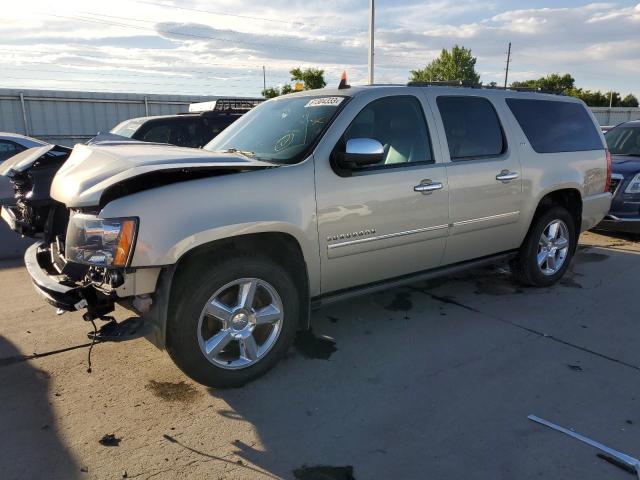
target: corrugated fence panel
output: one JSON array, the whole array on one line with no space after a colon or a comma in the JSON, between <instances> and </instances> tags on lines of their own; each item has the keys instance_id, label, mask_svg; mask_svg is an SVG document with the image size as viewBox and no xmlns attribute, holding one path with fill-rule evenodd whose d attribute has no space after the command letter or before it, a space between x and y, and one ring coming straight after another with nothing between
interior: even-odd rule
<instances>
[{"instance_id":1,"label":"corrugated fence panel","mask_svg":"<svg viewBox=\"0 0 640 480\"><path fill-rule=\"evenodd\" d=\"M622 107L614 107L610 109L607 107L591 107L593 112L600 125L606 126L613 125L632 120L640 120L640 108Z\"/></svg>"},{"instance_id":2,"label":"corrugated fence panel","mask_svg":"<svg viewBox=\"0 0 640 480\"><path fill-rule=\"evenodd\" d=\"M220 96L194 96L114 93L40 90L0 89L0 131L22 133L54 143L71 146L76 143L83 142L94 136L99 132L106 132L122 121L132 118L149 115L173 114L187 111L190 103L215 100ZM25 130L20 94L23 94L27 126Z\"/></svg>"}]
</instances>

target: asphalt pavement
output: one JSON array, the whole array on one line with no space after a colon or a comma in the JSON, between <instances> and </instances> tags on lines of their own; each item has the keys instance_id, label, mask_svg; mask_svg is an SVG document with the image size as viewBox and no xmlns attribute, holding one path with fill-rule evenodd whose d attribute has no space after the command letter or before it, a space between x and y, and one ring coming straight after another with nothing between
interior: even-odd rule
<instances>
[{"instance_id":1,"label":"asphalt pavement","mask_svg":"<svg viewBox=\"0 0 640 480\"><path fill-rule=\"evenodd\" d=\"M356 480L391 479L628 479L630 474L597 458L595 449L526 419L532 413L586 435L633 456L640 457L640 335L638 309L640 250L639 239L585 234L567 277L553 288L531 289L514 284L503 265L366 296L314 312L312 336L301 337L286 359L264 377L239 389L211 390L187 380L166 355L143 339L100 344L94 348L92 373L87 373L88 326L77 313L58 316L35 292L20 261L0 261L0 470L2 479L46 478L233 479L343 479L352 470ZM131 314L118 309L117 319L124 320ZM312 467L325 466L322 478Z\"/></svg>"}]
</instances>

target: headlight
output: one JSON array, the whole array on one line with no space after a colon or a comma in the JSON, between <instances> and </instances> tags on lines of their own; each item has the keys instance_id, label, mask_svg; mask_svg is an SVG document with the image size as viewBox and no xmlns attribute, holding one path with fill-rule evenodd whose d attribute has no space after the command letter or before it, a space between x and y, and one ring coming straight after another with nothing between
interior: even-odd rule
<instances>
[{"instance_id":1,"label":"headlight","mask_svg":"<svg viewBox=\"0 0 640 480\"><path fill-rule=\"evenodd\" d=\"M129 218L122 218L102 219L91 215L77 214L71 216L67 231L65 256L69 261L93 265L122 267L127 265L133 250L133 246L137 230L137 219Z\"/></svg>"},{"instance_id":2,"label":"headlight","mask_svg":"<svg viewBox=\"0 0 640 480\"><path fill-rule=\"evenodd\" d=\"M625 190L625 193L636 194L640 193L640 173L634 177Z\"/></svg>"}]
</instances>

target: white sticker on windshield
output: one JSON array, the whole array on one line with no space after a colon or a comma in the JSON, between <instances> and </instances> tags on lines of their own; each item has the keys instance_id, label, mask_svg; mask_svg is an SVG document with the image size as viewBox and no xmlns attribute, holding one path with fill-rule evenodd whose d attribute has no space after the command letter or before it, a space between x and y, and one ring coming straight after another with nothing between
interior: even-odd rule
<instances>
[{"instance_id":1,"label":"white sticker on windshield","mask_svg":"<svg viewBox=\"0 0 640 480\"><path fill-rule=\"evenodd\" d=\"M337 106L345 99L342 97L325 97L321 98L311 99L305 106L305 108L309 107L328 106Z\"/></svg>"}]
</instances>

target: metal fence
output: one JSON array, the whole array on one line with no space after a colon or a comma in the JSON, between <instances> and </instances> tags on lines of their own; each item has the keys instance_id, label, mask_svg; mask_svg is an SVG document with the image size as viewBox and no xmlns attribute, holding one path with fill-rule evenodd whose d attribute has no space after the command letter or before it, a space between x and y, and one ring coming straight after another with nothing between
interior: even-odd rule
<instances>
[{"instance_id":1,"label":"metal fence","mask_svg":"<svg viewBox=\"0 0 640 480\"><path fill-rule=\"evenodd\" d=\"M611 108L607 107L590 107L601 126L609 126L632 120L640 120L640 108L622 107L615 107Z\"/></svg>"},{"instance_id":2,"label":"metal fence","mask_svg":"<svg viewBox=\"0 0 640 480\"><path fill-rule=\"evenodd\" d=\"M141 116L171 114L187 111L189 103L216 100L221 96L196 96L113 93L43 90L0 89L0 131L20 133L35 137L50 142L69 146L86 141L100 132L108 131L121 121ZM606 107L592 107L593 111L600 125L614 125L621 122L640 118L640 108L615 107L610 109Z\"/></svg>"},{"instance_id":3,"label":"metal fence","mask_svg":"<svg viewBox=\"0 0 640 480\"><path fill-rule=\"evenodd\" d=\"M141 116L171 114L187 111L190 103L216 100L221 96L195 96L112 93L44 90L0 89L0 131L25 134L49 142L69 146L87 141L99 132L107 132L121 121Z\"/></svg>"}]
</instances>

